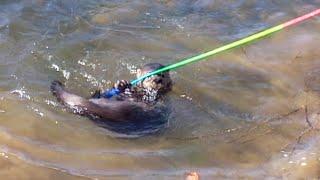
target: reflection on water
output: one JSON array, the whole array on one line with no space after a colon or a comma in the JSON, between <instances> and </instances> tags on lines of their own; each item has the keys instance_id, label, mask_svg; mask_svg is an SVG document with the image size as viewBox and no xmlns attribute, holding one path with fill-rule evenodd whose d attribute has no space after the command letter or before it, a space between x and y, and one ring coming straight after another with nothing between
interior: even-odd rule
<instances>
[{"instance_id":1,"label":"reflection on water","mask_svg":"<svg viewBox=\"0 0 320 180\"><path fill-rule=\"evenodd\" d=\"M320 4L319 0L276 1L210 0L117 1L95 0L91 1L33 0L0 1L0 158L1 176L17 178L60 179L97 178L105 179L150 178L181 179L186 171L197 171L204 179L221 178L257 178L266 177L283 178L319 177L319 147L320 65L320 32L319 17L250 45L172 72L175 84L174 90L169 96L173 107L169 121L160 133L135 139L114 138L109 132L84 118L65 112L51 95L48 88L51 81L55 79L64 80L68 89L87 97L98 88L108 88L115 79L132 79L137 68L148 62L172 63L178 59L211 49L318 8Z\"/></svg>"}]
</instances>

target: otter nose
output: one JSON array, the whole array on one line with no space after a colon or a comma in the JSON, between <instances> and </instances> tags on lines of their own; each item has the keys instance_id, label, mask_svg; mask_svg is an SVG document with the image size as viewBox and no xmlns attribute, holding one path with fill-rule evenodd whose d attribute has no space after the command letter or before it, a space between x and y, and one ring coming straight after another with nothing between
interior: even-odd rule
<instances>
[{"instance_id":1,"label":"otter nose","mask_svg":"<svg viewBox=\"0 0 320 180\"><path fill-rule=\"evenodd\" d=\"M158 83L162 83L163 80L161 79L156 79L155 81L158 85Z\"/></svg>"}]
</instances>

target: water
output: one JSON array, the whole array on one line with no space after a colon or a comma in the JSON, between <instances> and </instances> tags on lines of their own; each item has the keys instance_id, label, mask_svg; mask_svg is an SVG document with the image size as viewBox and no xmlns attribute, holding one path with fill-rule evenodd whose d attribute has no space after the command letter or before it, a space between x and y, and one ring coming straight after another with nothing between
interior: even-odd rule
<instances>
[{"instance_id":1,"label":"water","mask_svg":"<svg viewBox=\"0 0 320 180\"><path fill-rule=\"evenodd\" d=\"M22 179L145 179L181 179L187 171L197 171L203 179L246 178L318 178L320 165L319 136L320 76L320 23L319 17L313 19L260 41L183 68L171 73L175 83L173 92L169 95L173 109L167 125L162 131L153 135L139 138L117 138L110 132L98 127L83 117L76 116L64 111L49 92L50 81L57 79L64 81L68 89L87 97L98 88L107 88L117 79L132 79L137 67L149 62L172 63L179 59L202 52L280 23L320 7L320 0L273 1L243 0L171 0L143 1L69 0L1 0L0 5L0 157L1 176Z\"/></svg>"}]
</instances>

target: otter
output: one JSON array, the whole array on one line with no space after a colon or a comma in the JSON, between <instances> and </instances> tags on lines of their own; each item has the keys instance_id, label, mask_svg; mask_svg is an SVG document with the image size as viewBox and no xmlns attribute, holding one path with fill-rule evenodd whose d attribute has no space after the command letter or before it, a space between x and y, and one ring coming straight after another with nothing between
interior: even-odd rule
<instances>
[{"instance_id":1,"label":"otter","mask_svg":"<svg viewBox=\"0 0 320 180\"><path fill-rule=\"evenodd\" d=\"M163 72L163 73L149 77L139 82L136 86L132 86L129 82L125 80L117 81L113 87L119 90L118 94L111 98L105 98L105 93L101 93L101 91L97 91L88 99L72 93L65 89L63 84L57 80L53 81L50 88L52 93L62 105L75 114L88 117L91 120L100 126L118 133L131 134L150 133L159 130L167 121L170 110L164 102L164 98L167 93L171 91L172 87L172 81L169 72ZM150 63L137 70L137 78L138 78L148 73L163 67L163 65L158 63Z\"/></svg>"}]
</instances>

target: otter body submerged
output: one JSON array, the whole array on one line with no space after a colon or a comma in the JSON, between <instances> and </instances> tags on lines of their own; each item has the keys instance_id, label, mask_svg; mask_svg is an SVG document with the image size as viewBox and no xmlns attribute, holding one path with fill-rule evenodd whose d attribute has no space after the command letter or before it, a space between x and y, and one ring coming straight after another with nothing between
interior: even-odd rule
<instances>
[{"instance_id":1,"label":"otter body submerged","mask_svg":"<svg viewBox=\"0 0 320 180\"><path fill-rule=\"evenodd\" d=\"M169 73L167 72L162 74L150 77L141 82L137 87L132 87L126 80L119 81L115 84L115 88L119 89L120 93L111 99L104 98L102 94L98 90L92 97L88 99L72 93L66 90L60 81L53 81L51 85L51 91L63 105L76 114L86 116L100 126L116 132L125 134L150 133L159 130L167 121L170 110L169 109L164 101L164 95L172 89L172 82ZM143 70L138 70L137 77L142 76L147 73L163 67L161 64L155 63L144 65Z\"/></svg>"}]
</instances>

